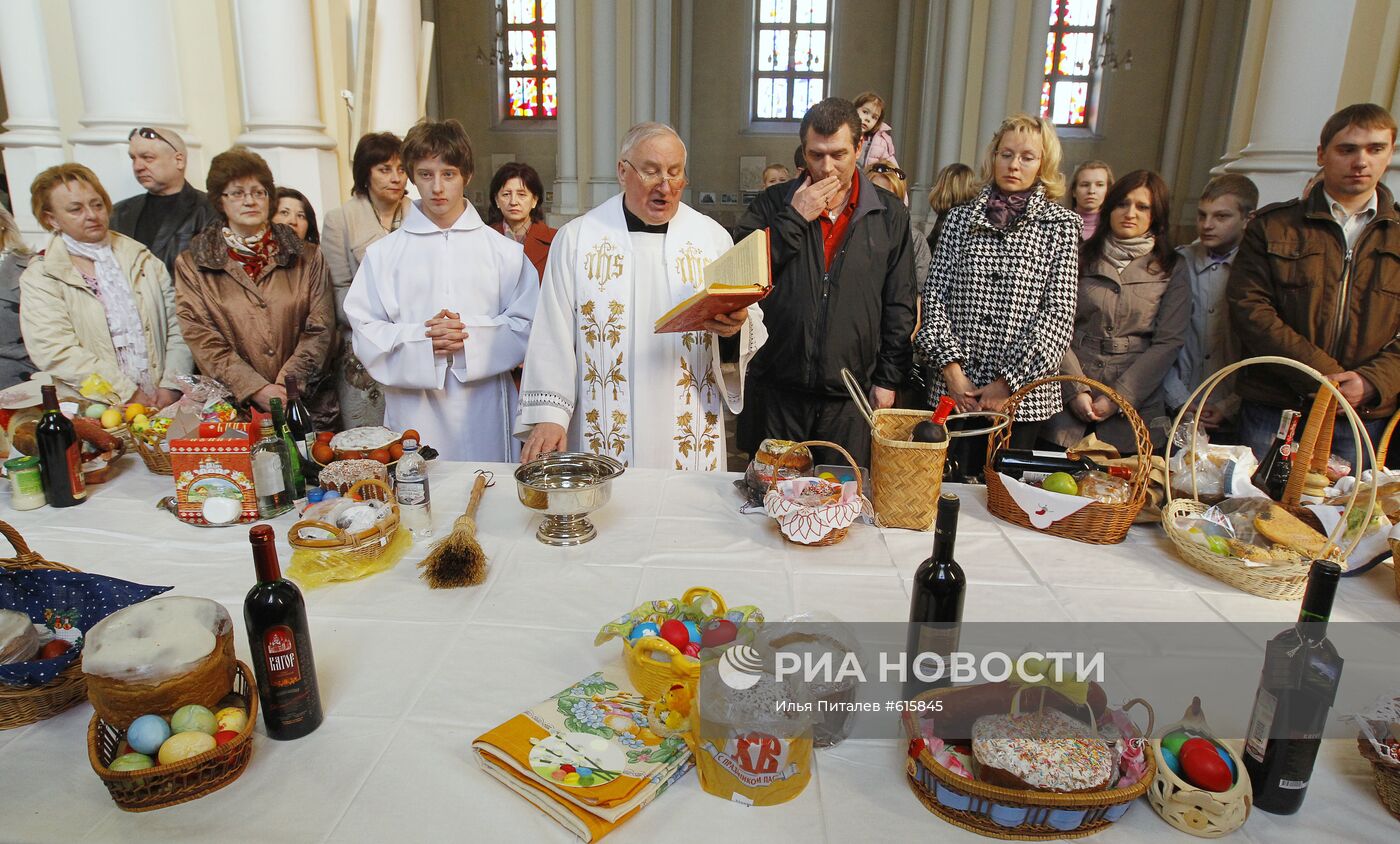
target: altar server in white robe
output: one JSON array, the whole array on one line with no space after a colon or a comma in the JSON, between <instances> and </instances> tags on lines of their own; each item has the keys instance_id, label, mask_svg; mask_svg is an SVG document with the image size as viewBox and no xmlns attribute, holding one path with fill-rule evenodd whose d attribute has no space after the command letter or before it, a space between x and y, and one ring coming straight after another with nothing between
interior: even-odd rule
<instances>
[{"instance_id":1,"label":"altar server in white robe","mask_svg":"<svg viewBox=\"0 0 1400 844\"><path fill-rule=\"evenodd\" d=\"M686 148L673 129L658 122L635 125L623 139L617 170L623 193L560 228L552 245L524 370L516 435L525 440L522 461L562 449L607 454L635 467L715 471L724 469L726 451L722 406L741 411L746 365L767 337L758 305L718 316L697 332L654 334L654 321L704 286L703 267L734 245L724 227L679 201L686 182Z\"/></svg>"},{"instance_id":2,"label":"altar server in white robe","mask_svg":"<svg viewBox=\"0 0 1400 844\"><path fill-rule=\"evenodd\" d=\"M415 430L447 460L513 462L519 454L519 442L511 435L518 395L510 372L523 361L539 290L538 275L519 244L486 226L464 193L474 171L470 140L455 119L442 122L419 121L405 137L402 159L422 199L412 204L401 227L369 247L343 305L352 328L353 352L385 392L385 425L395 430Z\"/></svg>"}]
</instances>

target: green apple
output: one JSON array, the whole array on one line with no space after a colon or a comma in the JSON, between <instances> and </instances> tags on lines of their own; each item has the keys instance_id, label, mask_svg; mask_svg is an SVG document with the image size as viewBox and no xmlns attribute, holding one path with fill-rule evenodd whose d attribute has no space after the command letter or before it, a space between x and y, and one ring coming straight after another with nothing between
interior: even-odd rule
<instances>
[{"instance_id":1,"label":"green apple","mask_svg":"<svg viewBox=\"0 0 1400 844\"><path fill-rule=\"evenodd\" d=\"M1063 472L1055 472L1046 477L1042 484L1042 488L1048 491L1069 495L1078 495L1078 484L1070 474Z\"/></svg>"}]
</instances>

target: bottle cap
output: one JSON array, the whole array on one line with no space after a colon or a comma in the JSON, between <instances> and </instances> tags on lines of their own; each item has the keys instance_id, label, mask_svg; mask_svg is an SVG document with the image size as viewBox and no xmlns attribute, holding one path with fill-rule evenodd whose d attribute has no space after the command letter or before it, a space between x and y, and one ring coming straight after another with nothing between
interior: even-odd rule
<instances>
[{"instance_id":1,"label":"bottle cap","mask_svg":"<svg viewBox=\"0 0 1400 844\"><path fill-rule=\"evenodd\" d=\"M418 450L419 445L417 439L408 438L403 440L401 444L403 449L405 452Z\"/></svg>"}]
</instances>

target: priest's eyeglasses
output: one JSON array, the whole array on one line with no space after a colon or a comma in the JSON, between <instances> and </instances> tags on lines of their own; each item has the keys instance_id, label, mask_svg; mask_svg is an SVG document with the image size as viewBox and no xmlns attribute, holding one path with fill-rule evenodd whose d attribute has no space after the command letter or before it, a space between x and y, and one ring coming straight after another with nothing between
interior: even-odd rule
<instances>
[{"instance_id":1,"label":"priest's eyeglasses","mask_svg":"<svg viewBox=\"0 0 1400 844\"><path fill-rule=\"evenodd\" d=\"M623 159L623 162L632 168L647 189L655 188L663 181L667 182L673 190L682 190L688 177L684 174L677 176L666 176L658 171L644 172L637 168L630 160Z\"/></svg>"}]
</instances>

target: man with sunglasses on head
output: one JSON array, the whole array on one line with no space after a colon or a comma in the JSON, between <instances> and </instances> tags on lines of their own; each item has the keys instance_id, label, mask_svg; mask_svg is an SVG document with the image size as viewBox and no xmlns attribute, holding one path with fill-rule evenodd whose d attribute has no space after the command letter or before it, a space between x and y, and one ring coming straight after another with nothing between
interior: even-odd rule
<instances>
[{"instance_id":1,"label":"man with sunglasses on head","mask_svg":"<svg viewBox=\"0 0 1400 844\"><path fill-rule=\"evenodd\" d=\"M135 177L146 192L117 202L112 208L111 229L140 241L171 270L176 257L188 248L192 237L215 222L215 214L205 195L186 181L187 151L183 139L175 132L166 128L138 127L130 132L128 151Z\"/></svg>"},{"instance_id":2,"label":"man with sunglasses on head","mask_svg":"<svg viewBox=\"0 0 1400 844\"><path fill-rule=\"evenodd\" d=\"M841 371L849 369L876 409L893 407L898 389L911 367L911 336L914 330L917 298L908 212L897 196L875 187L856 165L861 122L855 107L848 99L828 98L811 107L799 126L806 173L802 177L767 189L754 200L736 228L736 240L762 227L769 230L774 290L761 304L770 337L753 361L738 430L739 448L753 454L764 438L832 441L844 447L863 466L869 467L870 429L846 391ZM818 462L841 462L839 455L818 448Z\"/></svg>"}]
</instances>

